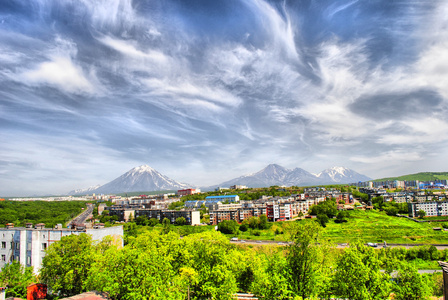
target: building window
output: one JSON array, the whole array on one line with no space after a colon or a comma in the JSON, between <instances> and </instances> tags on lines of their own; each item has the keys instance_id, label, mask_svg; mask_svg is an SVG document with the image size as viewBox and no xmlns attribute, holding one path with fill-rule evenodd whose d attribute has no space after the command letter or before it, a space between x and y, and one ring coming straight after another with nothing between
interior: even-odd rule
<instances>
[{"instance_id":1,"label":"building window","mask_svg":"<svg viewBox=\"0 0 448 300\"><path fill-rule=\"evenodd\" d=\"M16 250L19 250L20 248L20 243L16 243L15 246L16 244Z\"/></svg>"},{"instance_id":2,"label":"building window","mask_svg":"<svg viewBox=\"0 0 448 300\"><path fill-rule=\"evenodd\" d=\"M30 251L31 251L31 243L27 243L27 250Z\"/></svg>"},{"instance_id":3,"label":"building window","mask_svg":"<svg viewBox=\"0 0 448 300\"><path fill-rule=\"evenodd\" d=\"M30 265L31 265L31 258L29 255L27 258L27 264Z\"/></svg>"},{"instance_id":4,"label":"building window","mask_svg":"<svg viewBox=\"0 0 448 300\"><path fill-rule=\"evenodd\" d=\"M6 255L2 255L2 261L5 262L6 260Z\"/></svg>"},{"instance_id":5,"label":"building window","mask_svg":"<svg viewBox=\"0 0 448 300\"><path fill-rule=\"evenodd\" d=\"M47 248L47 243L42 243L42 250L46 250Z\"/></svg>"},{"instance_id":6,"label":"building window","mask_svg":"<svg viewBox=\"0 0 448 300\"><path fill-rule=\"evenodd\" d=\"M6 248L6 243L4 240L1 245L1 248L4 249Z\"/></svg>"}]
</instances>

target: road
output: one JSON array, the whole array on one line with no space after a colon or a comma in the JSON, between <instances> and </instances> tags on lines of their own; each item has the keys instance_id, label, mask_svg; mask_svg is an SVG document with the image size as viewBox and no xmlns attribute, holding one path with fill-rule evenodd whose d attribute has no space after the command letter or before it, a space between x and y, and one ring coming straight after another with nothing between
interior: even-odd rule
<instances>
[{"instance_id":1,"label":"road","mask_svg":"<svg viewBox=\"0 0 448 300\"><path fill-rule=\"evenodd\" d=\"M94 206L93 204L88 204L86 209L79 215L70 221L67 225L69 227L71 227L72 224L84 224L87 218L92 214Z\"/></svg>"},{"instance_id":2,"label":"road","mask_svg":"<svg viewBox=\"0 0 448 300\"><path fill-rule=\"evenodd\" d=\"M273 241L259 240L240 240L236 241L230 241L231 243L244 245L242 244L259 245L275 245L284 246L289 244L290 242ZM391 248L399 247L403 247L407 249L412 248L410 247L422 246L423 244L388 244L387 247L393 247ZM433 245L439 250L441 250L448 249L448 244L424 244L426 245ZM345 243L339 243L341 244L337 244L336 248L345 248L349 247L349 244ZM377 249L383 248L383 244L378 244L378 247L374 247Z\"/></svg>"}]
</instances>

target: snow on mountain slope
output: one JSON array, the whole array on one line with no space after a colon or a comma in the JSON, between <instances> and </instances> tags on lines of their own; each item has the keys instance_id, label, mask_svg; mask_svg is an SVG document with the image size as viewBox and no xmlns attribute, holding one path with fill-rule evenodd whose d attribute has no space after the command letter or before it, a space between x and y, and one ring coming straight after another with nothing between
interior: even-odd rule
<instances>
[{"instance_id":1,"label":"snow on mountain slope","mask_svg":"<svg viewBox=\"0 0 448 300\"><path fill-rule=\"evenodd\" d=\"M258 172L252 174L246 175L222 183L218 186L224 187L234 185L245 185L249 187L267 187L275 185L283 186L295 186L318 185L340 183L348 183L371 180L370 178L347 168L341 167L334 167L323 171L316 175L300 168L296 168L292 170L288 169L276 164L271 164Z\"/></svg>"},{"instance_id":2,"label":"snow on mountain slope","mask_svg":"<svg viewBox=\"0 0 448 300\"><path fill-rule=\"evenodd\" d=\"M95 189L90 191L90 193L105 194L129 192L148 191L175 190L187 188L188 185L178 182L164 175L147 165L143 165L138 167L137 167L130 170L124 174L110 182Z\"/></svg>"}]
</instances>

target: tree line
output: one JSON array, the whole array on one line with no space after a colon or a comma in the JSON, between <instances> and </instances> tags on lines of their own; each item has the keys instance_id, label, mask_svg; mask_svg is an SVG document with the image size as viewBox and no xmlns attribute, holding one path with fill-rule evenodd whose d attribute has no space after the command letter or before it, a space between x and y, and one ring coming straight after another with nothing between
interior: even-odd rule
<instances>
[{"instance_id":1,"label":"tree line","mask_svg":"<svg viewBox=\"0 0 448 300\"><path fill-rule=\"evenodd\" d=\"M434 283L429 276L420 275L417 270L403 258L401 250L379 251L356 242L345 249L336 249L319 238L321 227L316 221L290 222L287 232L292 242L284 247L259 246L254 248L231 244L227 238L218 232L209 231L181 237L173 231L149 231L135 237L131 236L124 247L118 247L110 237L96 243L86 234L66 236L48 248L39 274L41 282L46 283L51 293L59 297L65 297L91 290L107 292L112 299L214 299L231 299L236 292L250 292L262 299L315 299L346 298L354 300L387 299L394 292L394 299L426 299L433 294L437 294Z\"/></svg>"},{"instance_id":2,"label":"tree line","mask_svg":"<svg viewBox=\"0 0 448 300\"><path fill-rule=\"evenodd\" d=\"M45 223L48 228L60 223L63 224L67 222L72 218L76 216L82 212L82 209L86 207L86 201L0 201L0 224L4 225L8 223L13 223L17 226L25 226L26 223L31 223L35 224L40 223Z\"/></svg>"}]
</instances>

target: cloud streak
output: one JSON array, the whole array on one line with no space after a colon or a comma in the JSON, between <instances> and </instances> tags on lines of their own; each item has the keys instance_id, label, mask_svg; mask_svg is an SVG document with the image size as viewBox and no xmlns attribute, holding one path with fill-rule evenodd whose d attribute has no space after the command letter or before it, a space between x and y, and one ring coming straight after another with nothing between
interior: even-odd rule
<instances>
[{"instance_id":1,"label":"cloud streak","mask_svg":"<svg viewBox=\"0 0 448 300\"><path fill-rule=\"evenodd\" d=\"M184 2L175 0L134 1L38 0L29 6L14 0L0 4L0 141L5 146L1 151L0 187L5 195L59 193L108 181L138 164L148 164L174 179L199 185L215 184L244 173L254 172L270 163L279 163L291 168L298 166L314 172L336 165L344 165L372 177L389 176L421 171L447 171L438 157L445 155L447 143L448 56L445 51L448 43L447 4L443 1L390 2L332 1L311 2L298 0L283 2L261 0Z\"/></svg>"}]
</instances>

